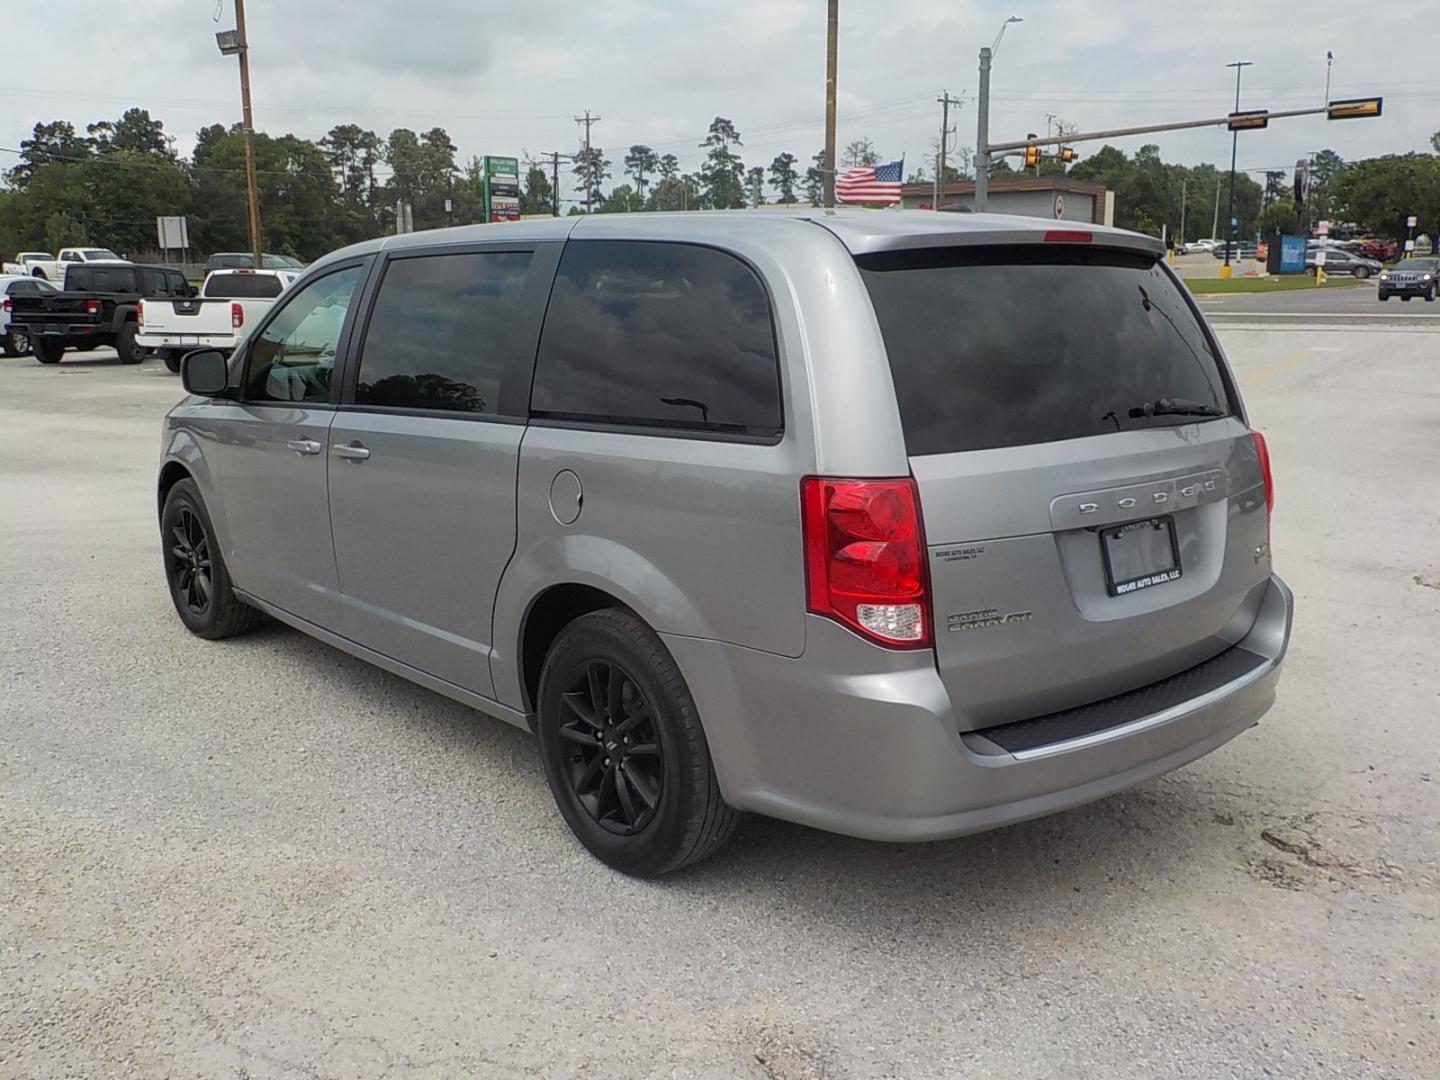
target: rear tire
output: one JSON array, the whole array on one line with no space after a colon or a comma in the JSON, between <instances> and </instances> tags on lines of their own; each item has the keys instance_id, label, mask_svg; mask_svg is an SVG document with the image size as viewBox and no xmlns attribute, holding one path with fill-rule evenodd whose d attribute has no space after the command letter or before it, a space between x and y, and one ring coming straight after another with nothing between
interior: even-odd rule
<instances>
[{"instance_id":1,"label":"rear tire","mask_svg":"<svg viewBox=\"0 0 1440 1080\"><path fill-rule=\"evenodd\" d=\"M32 338L32 350L38 362L45 364L55 364L59 362L65 350L64 341L53 338L43 338Z\"/></svg>"},{"instance_id":2,"label":"rear tire","mask_svg":"<svg viewBox=\"0 0 1440 1080\"><path fill-rule=\"evenodd\" d=\"M1363 280L1368 279L1371 273L1368 267L1360 266L1354 269L1353 275L1356 279Z\"/></svg>"},{"instance_id":3,"label":"rear tire","mask_svg":"<svg viewBox=\"0 0 1440 1080\"><path fill-rule=\"evenodd\" d=\"M18 357L26 355L30 352L29 337L21 333L6 333L0 340L0 350L8 357Z\"/></svg>"},{"instance_id":4,"label":"rear tire","mask_svg":"<svg viewBox=\"0 0 1440 1080\"><path fill-rule=\"evenodd\" d=\"M121 363L128 364L138 364L143 362L145 351L137 342L137 327L133 321L127 321L122 326L116 338L115 347Z\"/></svg>"},{"instance_id":5,"label":"rear tire","mask_svg":"<svg viewBox=\"0 0 1440 1080\"><path fill-rule=\"evenodd\" d=\"M560 813L582 844L599 859L622 873L645 877L662 875L710 856L729 840L740 814L723 801L696 706L672 657L655 632L629 610L607 609L582 616L568 625L553 642L541 673L538 712L538 734L544 771Z\"/></svg>"},{"instance_id":6,"label":"rear tire","mask_svg":"<svg viewBox=\"0 0 1440 1080\"><path fill-rule=\"evenodd\" d=\"M246 632L259 624L262 614L236 597L213 527L197 487L191 479L177 481L168 494L161 515L162 554L170 593L179 618L193 634L206 639L221 639Z\"/></svg>"},{"instance_id":7,"label":"rear tire","mask_svg":"<svg viewBox=\"0 0 1440 1080\"><path fill-rule=\"evenodd\" d=\"M162 350L159 355L168 371L175 374L179 373L183 354L172 350Z\"/></svg>"},{"instance_id":8,"label":"rear tire","mask_svg":"<svg viewBox=\"0 0 1440 1080\"><path fill-rule=\"evenodd\" d=\"M1405 294L1401 296L1402 302L1409 302L1413 297L1409 294Z\"/></svg>"}]
</instances>

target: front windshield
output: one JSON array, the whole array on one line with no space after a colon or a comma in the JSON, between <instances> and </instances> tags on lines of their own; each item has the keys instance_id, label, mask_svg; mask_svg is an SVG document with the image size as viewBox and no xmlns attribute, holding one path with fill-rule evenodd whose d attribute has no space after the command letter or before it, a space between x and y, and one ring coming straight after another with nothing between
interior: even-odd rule
<instances>
[{"instance_id":1,"label":"front windshield","mask_svg":"<svg viewBox=\"0 0 1440 1080\"><path fill-rule=\"evenodd\" d=\"M1440 264L1440 260L1434 259L1412 259L1403 260L1394 266L1394 270L1401 270L1419 272L1434 272Z\"/></svg>"}]
</instances>

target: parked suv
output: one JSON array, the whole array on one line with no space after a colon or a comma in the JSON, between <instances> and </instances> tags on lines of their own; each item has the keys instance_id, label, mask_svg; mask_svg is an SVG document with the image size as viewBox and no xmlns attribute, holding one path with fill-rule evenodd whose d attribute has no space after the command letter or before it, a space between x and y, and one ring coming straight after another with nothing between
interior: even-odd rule
<instances>
[{"instance_id":1,"label":"parked suv","mask_svg":"<svg viewBox=\"0 0 1440 1080\"><path fill-rule=\"evenodd\" d=\"M1271 704L1289 635L1291 597L1270 564L1270 461L1214 337L1150 236L1000 216L811 211L787 214L614 215L415 233L351 246L311 266L232 355L194 351L181 362L187 397L166 417L157 502L168 585L180 618L199 637L227 638L267 614L386 669L536 733L546 777L565 821L593 854L629 874L662 874L715 851L746 809L851 835L891 841L949 837L1059 810L1129 787L1206 754L1255 723Z\"/></svg>"}]
</instances>

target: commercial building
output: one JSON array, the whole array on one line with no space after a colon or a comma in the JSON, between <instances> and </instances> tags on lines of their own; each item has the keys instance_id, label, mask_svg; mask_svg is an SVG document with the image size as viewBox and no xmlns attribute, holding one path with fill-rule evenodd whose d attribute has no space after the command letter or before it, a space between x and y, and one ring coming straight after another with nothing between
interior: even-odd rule
<instances>
[{"instance_id":1,"label":"commercial building","mask_svg":"<svg viewBox=\"0 0 1440 1080\"><path fill-rule=\"evenodd\" d=\"M1112 226L1114 217L1114 193L1097 184L1060 177L1018 177L996 176L989 181L987 212L1011 214ZM934 207L935 195L933 182L902 184L902 207L909 209L929 209ZM953 181L945 185L940 207L973 207L974 181Z\"/></svg>"}]
</instances>

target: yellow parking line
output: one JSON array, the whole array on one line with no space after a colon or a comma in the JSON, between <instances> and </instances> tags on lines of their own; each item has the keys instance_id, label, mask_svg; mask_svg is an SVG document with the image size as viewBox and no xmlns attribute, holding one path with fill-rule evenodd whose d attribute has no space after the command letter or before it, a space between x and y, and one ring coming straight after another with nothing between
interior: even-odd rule
<instances>
[{"instance_id":1,"label":"yellow parking line","mask_svg":"<svg viewBox=\"0 0 1440 1080\"><path fill-rule=\"evenodd\" d=\"M1309 347L1287 355L1262 368L1252 372L1240 378L1241 386L1248 386L1268 378L1273 375L1294 367L1311 355L1318 354L1319 350L1313 347Z\"/></svg>"}]
</instances>

